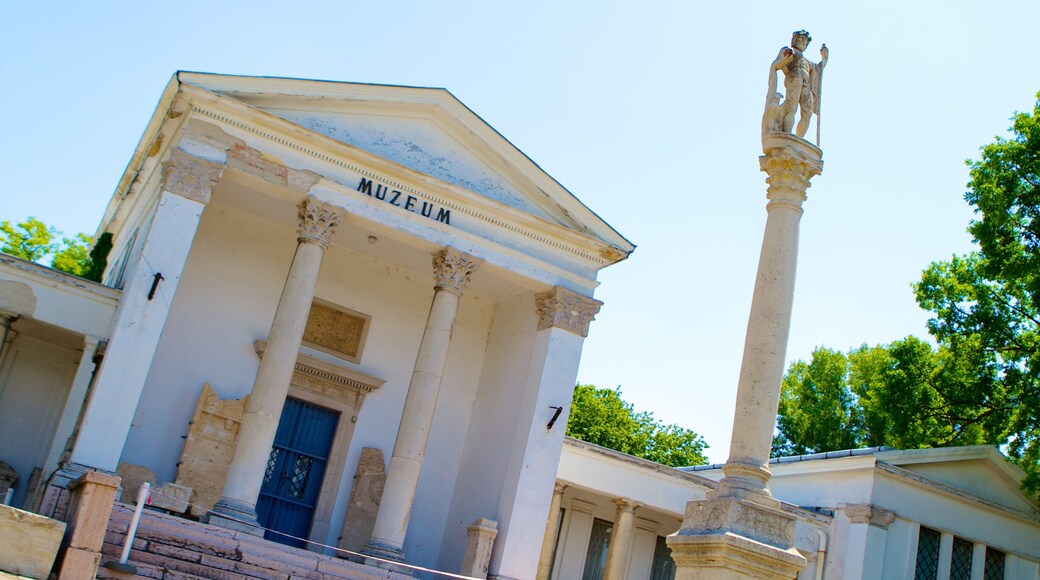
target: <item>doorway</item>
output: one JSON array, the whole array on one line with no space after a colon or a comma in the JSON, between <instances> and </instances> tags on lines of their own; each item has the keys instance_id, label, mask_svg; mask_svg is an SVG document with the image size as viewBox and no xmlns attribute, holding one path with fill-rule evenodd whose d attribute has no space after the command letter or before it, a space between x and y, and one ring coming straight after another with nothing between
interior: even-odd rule
<instances>
[{"instance_id":1,"label":"doorway","mask_svg":"<svg viewBox=\"0 0 1040 580\"><path fill-rule=\"evenodd\" d=\"M270 531L265 532L265 539L304 549L311 526L341 413L291 397L285 403L269 459L257 505L258 522Z\"/></svg>"}]
</instances>

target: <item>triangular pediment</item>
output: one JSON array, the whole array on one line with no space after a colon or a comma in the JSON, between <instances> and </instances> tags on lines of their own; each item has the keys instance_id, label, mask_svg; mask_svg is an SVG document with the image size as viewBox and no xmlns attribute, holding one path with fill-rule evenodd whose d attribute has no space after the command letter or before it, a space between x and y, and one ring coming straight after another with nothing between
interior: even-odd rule
<instances>
[{"instance_id":1,"label":"triangular pediment","mask_svg":"<svg viewBox=\"0 0 1040 580\"><path fill-rule=\"evenodd\" d=\"M179 81L235 100L290 122L304 129L362 150L455 187L461 188L549 223L595 238L616 248L620 257L627 256L635 247L495 130L445 89L254 77L245 77L178 72Z\"/></svg>"},{"instance_id":2,"label":"triangular pediment","mask_svg":"<svg viewBox=\"0 0 1040 580\"><path fill-rule=\"evenodd\" d=\"M1029 513L1038 509L1035 501L1023 493L1020 486L1025 473L1005 459L993 446L968 446L962 447L910 450L895 450L878 453L877 460L887 463L958 490L1010 508Z\"/></svg>"}]
</instances>

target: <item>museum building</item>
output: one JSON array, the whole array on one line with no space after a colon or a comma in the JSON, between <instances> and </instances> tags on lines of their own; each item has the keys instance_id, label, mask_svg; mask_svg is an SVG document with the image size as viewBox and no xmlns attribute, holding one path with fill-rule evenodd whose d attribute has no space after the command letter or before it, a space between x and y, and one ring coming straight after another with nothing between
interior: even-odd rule
<instances>
[{"instance_id":1,"label":"museum building","mask_svg":"<svg viewBox=\"0 0 1040 580\"><path fill-rule=\"evenodd\" d=\"M303 548L375 564L393 561L434 570L472 574L475 545L490 551L483 572L493 578L671 578L676 573L663 538L678 529L687 500L702 499L720 477L718 469L676 470L563 437L584 339L601 303L593 298L599 270L627 258L635 247L448 91L438 89L179 72L165 90L96 232L112 241L101 285L0 254L0 478L12 482L8 504L60 519L70 510L70 489L88 473L120 475L123 502L132 502L142 481L155 485L155 505L201 528L263 536L287 554ZM1040 524L1036 503L1017 489L1022 475L993 449L872 451L774 465L774 494L798 520L796 546L809 562L798 578L911 578L924 550L935 549L936 578L956 578L968 544L968 579L1038 579Z\"/></svg>"}]
</instances>

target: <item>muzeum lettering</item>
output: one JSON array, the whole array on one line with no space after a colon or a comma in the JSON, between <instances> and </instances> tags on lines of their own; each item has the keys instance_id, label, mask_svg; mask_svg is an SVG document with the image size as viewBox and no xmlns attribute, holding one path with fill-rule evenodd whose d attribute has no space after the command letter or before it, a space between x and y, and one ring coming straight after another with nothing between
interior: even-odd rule
<instances>
[{"instance_id":1,"label":"muzeum lettering","mask_svg":"<svg viewBox=\"0 0 1040 580\"><path fill-rule=\"evenodd\" d=\"M405 193L362 177L356 190L367 195L428 218L450 225L451 210L442 207L438 208L431 202L424 201L413 195Z\"/></svg>"}]
</instances>

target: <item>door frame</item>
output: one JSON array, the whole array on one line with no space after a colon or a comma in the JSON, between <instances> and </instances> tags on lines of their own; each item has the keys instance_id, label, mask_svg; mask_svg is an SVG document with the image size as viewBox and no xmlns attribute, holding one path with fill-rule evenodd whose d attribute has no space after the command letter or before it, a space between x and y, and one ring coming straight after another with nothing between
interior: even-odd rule
<instances>
[{"instance_id":1,"label":"door frame","mask_svg":"<svg viewBox=\"0 0 1040 580\"><path fill-rule=\"evenodd\" d=\"M307 539L324 543L332 527L331 521L345 467L346 460L357 419L366 395L384 384L384 380L306 355L299 354L290 383L288 396L315 405L338 412L340 416L330 451ZM257 354L262 357L267 341L258 340L254 344ZM322 551L312 545L308 544L309 550Z\"/></svg>"}]
</instances>

